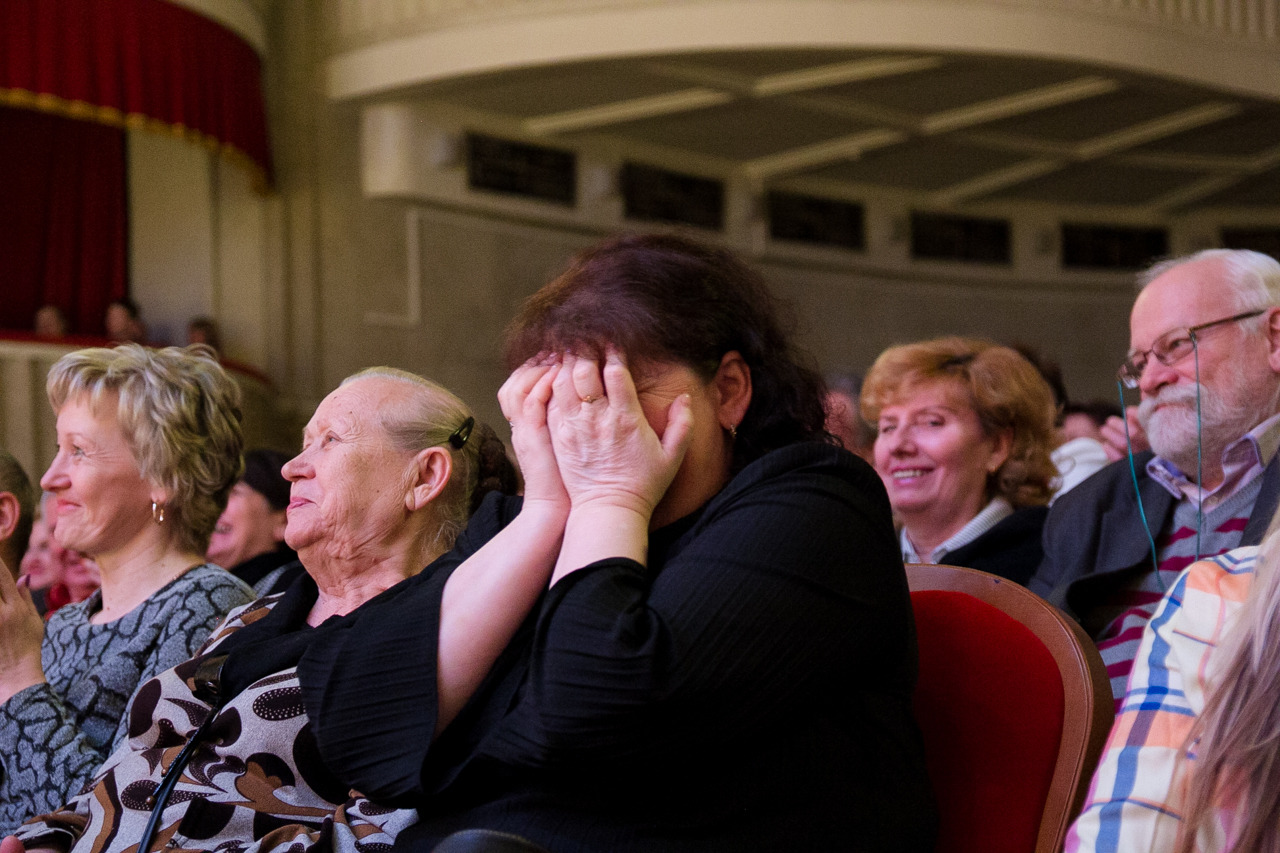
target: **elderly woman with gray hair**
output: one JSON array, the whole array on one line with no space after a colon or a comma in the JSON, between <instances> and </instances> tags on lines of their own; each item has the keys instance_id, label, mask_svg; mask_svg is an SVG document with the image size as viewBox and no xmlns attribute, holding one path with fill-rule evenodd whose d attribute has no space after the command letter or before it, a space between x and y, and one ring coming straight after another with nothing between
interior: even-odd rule
<instances>
[{"instance_id":1,"label":"elderly woman with gray hair","mask_svg":"<svg viewBox=\"0 0 1280 853\"><path fill-rule=\"evenodd\" d=\"M46 623L39 617L28 590L0 571L0 763L0 828L11 828L27 817L59 805L81 788L124 735L126 705L139 683L189 657L231 609L253 599L251 589L202 558L212 527L241 468L242 437L238 388L206 348L149 350L135 344L109 349L86 349L64 355L49 372L46 391L57 418L57 453L40 484L53 495L47 506L60 545L92 556L101 568L102 588L82 602L62 608Z\"/></svg>"},{"instance_id":2,"label":"elderly woman with gray hair","mask_svg":"<svg viewBox=\"0 0 1280 853\"><path fill-rule=\"evenodd\" d=\"M321 758L297 673L298 662L311 646L347 626L343 616L373 600L394 601L411 578L451 547L486 489L514 490L516 474L501 442L452 393L420 377L390 368L375 368L350 377L322 401L304 430L301 451L282 468L291 485L285 537L307 570L285 591L233 612L197 656L143 683L132 702L127 736L86 789L62 809L27 823L17 834L27 848L120 853L124 851L286 849L297 839L350 842L381 851L415 815L364 805L340 810L350 790L332 775ZM385 684L385 698L390 708L400 707L395 684ZM3 850L21 850L12 838L5 840Z\"/></svg>"}]
</instances>

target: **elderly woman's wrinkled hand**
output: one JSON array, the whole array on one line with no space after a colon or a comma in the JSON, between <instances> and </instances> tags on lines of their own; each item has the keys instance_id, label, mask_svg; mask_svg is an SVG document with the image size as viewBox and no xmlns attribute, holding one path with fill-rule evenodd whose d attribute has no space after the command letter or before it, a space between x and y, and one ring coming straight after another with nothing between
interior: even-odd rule
<instances>
[{"instance_id":1,"label":"elderly woman's wrinkled hand","mask_svg":"<svg viewBox=\"0 0 1280 853\"><path fill-rule=\"evenodd\" d=\"M30 592L23 583L16 582L8 568L0 564L0 702L4 702L23 689L45 681L41 660L41 648L44 632L44 623L35 607Z\"/></svg>"},{"instance_id":2,"label":"elderly woman's wrinkled hand","mask_svg":"<svg viewBox=\"0 0 1280 853\"><path fill-rule=\"evenodd\" d=\"M597 360L566 354L553 384L553 395L548 411L552 440L562 480L575 509L588 505L614 506L639 513L647 518L664 495L682 461L692 425L692 408L686 396L677 397L671 404L664 433L660 438L645 418L630 371L619 353L610 349L602 369Z\"/></svg>"},{"instance_id":3,"label":"elderly woman's wrinkled hand","mask_svg":"<svg viewBox=\"0 0 1280 853\"><path fill-rule=\"evenodd\" d=\"M539 502L568 511L569 503L556 461L547 419L547 408L552 396L553 382L560 368L558 358L542 355L527 362L515 370L499 390L498 397L500 405L511 426L512 446L520 465L525 483L524 498L526 503Z\"/></svg>"}]
</instances>

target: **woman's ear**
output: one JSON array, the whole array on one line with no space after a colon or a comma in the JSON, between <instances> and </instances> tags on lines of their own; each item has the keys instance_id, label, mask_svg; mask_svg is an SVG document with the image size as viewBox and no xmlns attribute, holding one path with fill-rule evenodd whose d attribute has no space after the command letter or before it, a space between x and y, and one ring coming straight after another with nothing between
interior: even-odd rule
<instances>
[{"instance_id":1,"label":"woman's ear","mask_svg":"<svg viewBox=\"0 0 1280 853\"><path fill-rule=\"evenodd\" d=\"M17 527L20 515L20 504L18 498L10 492L4 490L0 495L0 541L9 539Z\"/></svg>"},{"instance_id":2,"label":"woman's ear","mask_svg":"<svg viewBox=\"0 0 1280 853\"><path fill-rule=\"evenodd\" d=\"M752 381L750 369L745 360L737 350L731 350L723 356L713 380L716 389L718 401L718 414L720 426L727 431L736 429L744 418L752 398Z\"/></svg>"},{"instance_id":3,"label":"woman's ear","mask_svg":"<svg viewBox=\"0 0 1280 853\"><path fill-rule=\"evenodd\" d=\"M440 495L448 485L452 472L452 457L443 447L431 447L419 452L414 458L413 479L405 500L406 507L411 513L423 508Z\"/></svg>"},{"instance_id":4,"label":"woman's ear","mask_svg":"<svg viewBox=\"0 0 1280 853\"><path fill-rule=\"evenodd\" d=\"M1007 461L1012 450L1013 436L1012 430L1005 429L996 434L993 438L993 449L987 465L988 473L993 474Z\"/></svg>"}]
</instances>

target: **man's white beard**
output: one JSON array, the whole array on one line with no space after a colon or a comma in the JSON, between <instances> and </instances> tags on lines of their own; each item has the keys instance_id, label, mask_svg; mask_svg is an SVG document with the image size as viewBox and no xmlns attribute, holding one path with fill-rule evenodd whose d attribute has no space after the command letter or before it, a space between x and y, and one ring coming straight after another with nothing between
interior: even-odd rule
<instances>
[{"instance_id":1,"label":"man's white beard","mask_svg":"<svg viewBox=\"0 0 1280 853\"><path fill-rule=\"evenodd\" d=\"M1197 438L1198 432L1206 466L1216 470L1221 463L1221 454L1226 447L1266 417L1251 406L1244 411L1231 405L1221 394L1202 384L1193 383L1187 385L1165 386L1156 397L1144 399L1139 406L1138 416L1154 452L1173 463L1194 481L1197 477ZM1200 430L1197 429L1196 393L1198 387L1200 395Z\"/></svg>"}]
</instances>

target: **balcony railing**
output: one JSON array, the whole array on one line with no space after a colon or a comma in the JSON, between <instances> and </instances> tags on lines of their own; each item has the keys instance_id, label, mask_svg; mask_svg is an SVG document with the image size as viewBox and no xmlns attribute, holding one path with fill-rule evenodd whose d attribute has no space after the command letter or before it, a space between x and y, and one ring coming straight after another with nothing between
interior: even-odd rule
<instances>
[{"instance_id":1,"label":"balcony railing","mask_svg":"<svg viewBox=\"0 0 1280 853\"><path fill-rule=\"evenodd\" d=\"M331 53L340 53L404 37L521 16L585 13L597 10L688 5L698 0L326 0L326 30ZM895 0L897 4L924 3L935 6L974 7L1007 7L1029 11L1091 15L1133 26L1181 30L1186 33L1252 45L1274 45L1280 42L1280 0ZM765 0L739 0L745 7ZM792 0L798 3L808 3L812 0Z\"/></svg>"}]
</instances>

